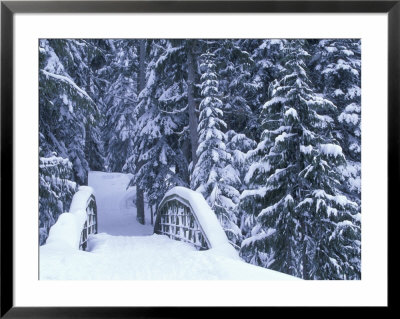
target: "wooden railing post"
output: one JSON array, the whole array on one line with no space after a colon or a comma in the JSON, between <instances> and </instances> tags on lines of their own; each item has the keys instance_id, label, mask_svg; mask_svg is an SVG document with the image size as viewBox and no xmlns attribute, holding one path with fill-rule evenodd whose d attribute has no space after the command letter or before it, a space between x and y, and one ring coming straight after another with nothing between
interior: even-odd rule
<instances>
[{"instance_id":1,"label":"wooden railing post","mask_svg":"<svg viewBox=\"0 0 400 319\"><path fill-rule=\"evenodd\" d=\"M87 218L82 231L81 233L81 237L80 241L79 248L80 249L85 251L87 248L87 243L89 236L93 234L97 234L98 230L97 215L97 207L95 197L92 193L87 202L86 209L86 214Z\"/></svg>"}]
</instances>

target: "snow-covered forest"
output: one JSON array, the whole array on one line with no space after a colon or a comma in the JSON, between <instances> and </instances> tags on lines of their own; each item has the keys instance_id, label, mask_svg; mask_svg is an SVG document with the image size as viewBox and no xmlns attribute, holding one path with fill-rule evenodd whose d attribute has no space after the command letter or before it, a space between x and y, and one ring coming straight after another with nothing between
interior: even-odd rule
<instances>
[{"instance_id":1,"label":"snow-covered forest","mask_svg":"<svg viewBox=\"0 0 400 319\"><path fill-rule=\"evenodd\" d=\"M88 171L121 172L131 175L130 186L136 186L137 221L145 224L145 213L156 213L158 205L168 190L175 186L184 186L201 193L217 216L231 243L246 262L305 279L361 279L361 43L359 39L224 39L218 40L176 39L40 39L39 44L39 240L41 246L46 242L50 228L68 208L78 185L88 185ZM152 209L145 212L145 201Z\"/></svg>"}]
</instances>

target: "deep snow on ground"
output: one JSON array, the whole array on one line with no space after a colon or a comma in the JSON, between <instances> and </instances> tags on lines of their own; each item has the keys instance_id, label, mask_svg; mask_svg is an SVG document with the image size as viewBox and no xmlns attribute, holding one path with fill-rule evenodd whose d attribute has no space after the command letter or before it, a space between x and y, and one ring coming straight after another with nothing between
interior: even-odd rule
<instances>
[{"instance_id":1,"label":"deep snow on ground","mask_svg":"<svg viewBox=\"0 0 400 319\"><path fill-rule=\"evenodd\" d=\"M204 251L197 251L191 246L185 243L172 240L162 235L142 236L113 236L102 233L92 237L89 244L90 252L54 249L50 246L42 246L40 272L41 279L80 280L185 280L208 280L221 279L232 280L236 279L261 280L290 280L295 278L276 272L248 264L242 261L220 256L212 250Z\"/></svg>"},{"instance_id":2,"label":"deep snow on ground","mask_svg":"<svg viewBox=\"0 0 400 319\"><path fill-rule=\"evenodd\" d=\"M220 279L233 280L238 279L253 280L292 280L297 278L277 272L248 264L238 259L223 255L216 249L198 251L190 245L183 242L172 240L165 236L153 234L153 228L147 220L145 225L140 225L136 220L136 207L131 203L135 193L135 188L126 189L130 176L125 174L113 173L91 172L89 176L89 185L93 187L95 193L98 209L99 233L90 238L88 244L88 251L81 251L68 246L54 243L40 247L40 280L144 280L148 279L157 280L205 280Z\"/></svg>"}]
</instances>

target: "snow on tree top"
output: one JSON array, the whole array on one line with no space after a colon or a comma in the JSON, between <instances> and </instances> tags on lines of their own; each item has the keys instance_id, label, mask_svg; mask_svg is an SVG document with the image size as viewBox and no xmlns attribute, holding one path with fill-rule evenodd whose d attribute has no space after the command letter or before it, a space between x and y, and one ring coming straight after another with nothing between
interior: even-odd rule
<instances>
[{"instance_id":1,"label":"snow on tree top","mask_svg":"<svg viewBox=\"0 0 400 319\"><path fill-rule=\"evenodd\" d=\"M282 103L286 102L287 99L283 97L275 96L277 97L274 97L270 100L264 104L264 108L266 108L276 103Z\"/></svg>"},{"instance_id":2,"label":"snow on tree top","mask_svg":"<svg viewBox=\"0 0 400 319\"><path fill-rule=\"evenodd\" d=\"M333 144L320 144L319 147L320 151L325 155L331 156L335 157L335 158L339 156L343 156L342 149L339 145Z\"/></svg>"},{"instance_id":3,"label":"snow on tree top","mask_svg":"<svg viewBox=\"0 0 400 319\"><path fill-rule=\"evenodd\" d=\"M258 233L242 241L242 247L246 246L250 246L256 242L259 241L263 240L268 237L272 235L276 232L276 229L270 228L265 232L266 231L262 230Z\"/></svg>"},{"instance_id":4,"label":"snow on tree top","mask_svg":"<svg viewBox=\"0 0 400 319\"><path fill-rule=\"evenodd\" d=\"M298 119L298 115L296 110L294 108L290 108L285 112L285 116L292 116L294 118Z\"/></svg>"},{"instance_id":5,"label":"snow on tree top","mask_svg":"<svg viewBox=\"0 0 400 319\"><path fill-rule=\"evenodd\" d=\"M278 142L282 142L287 138L295 135L297 134L293 133L288 134L285 132L283 132L283 133L275 138L275 141Z\"/></svg>"},{"instance_id":6,"label":"snow on tree top","mask_svg":"<svg viewBox=\"0 0 400 319\"><path fill-rule=\"evenodd\" d=\"M350 113L341 113L338 118L339 122L343 123L344 122L348 123L348 124L352 123L353 125L357 125L360 120L359 115L354 113L348 114Z\"/></svg>"},{"instance_id":7,"label":"snow on tree top","mask_svg":"<svg viewBox=\"0 0 400 319\"><path fill-rule=\"evenodd\" d=\"M41 70L46 77L51 77L62 81L67 83L73 87L78 93L81 97L84 97L94 104L93 100L90 98L86 91L85 91L80 88L69 78L68 77L52 73L45 70Z\"/></svg>"},{"instance_id":8,"label":"snow on tree top","mask_svg":"<svg viewBox=\"0 0 400 319\"><path fill-rule=\"evenodd\" d=\"M337 195L335 196L327 194L324 190L318 189L320 190L317 190L313 191L313 197L318 198L325 198L329 200L334 201L335 203L344 207L348 205L353 206L358 206L356 203L349 200L344 196L342 195Z\"/></svg>"},{"instance_id":9,"label":"snow on tree top","mask_svg":"<svg viewBox=\"0 0 400 319\"><path fill-rule=\"evenodd\" d=\"M300 145L300 152L306 154L311 154L311 153L313 149L314 148L310 145L306 146L302 145Z\"/></svg>"},{"instance_id":10,"label":"snow on tree top","mask_svg":"<svg viewBox=\"0 0 400 319\"><path fill-rule=\"evenodd\" d=\"M329 52L330 53L332 53L337 51L337 48L335 47L325 47L325 50Z\"/></svg>"},{"instance_id":11,"label":"snow on tree top","mask_svg":"<svg viewBox=\"0 0 400 319\"><path fill-rule=\"evenodd\" d=\"M357 86L353 85L355 86L353 86L347 90L348 93L346 94L346 98L351 98L351 99L357 96L361 96L361 88Z\"/></svg>"}]
</instances>

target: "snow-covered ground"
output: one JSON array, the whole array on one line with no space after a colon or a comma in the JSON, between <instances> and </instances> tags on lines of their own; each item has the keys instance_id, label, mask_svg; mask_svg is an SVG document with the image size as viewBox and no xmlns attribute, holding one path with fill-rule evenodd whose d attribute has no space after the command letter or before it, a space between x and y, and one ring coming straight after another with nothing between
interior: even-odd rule
<instances>
[{"instance_id":1,"label":"snow-covered ground","mask_svg":"<svg viewBox=\"0 0 400 319\"><path fill-rule=\"evenodd\" d=\"M198 251L189 244L172 240L165 236L153 234L153 229L148 220L150 216L146 216L146 225L141 225L136 222L136 209L132 202L132 197L135 193L133 188L126 189L129 179L128 174L93 172L89 176L89 184L94 190L98 207L99 234L92 236L89 240L88 251L80 251L71 247L53 244L41 246L40 251L40 279L49 280L59 279L64 280L144 280L148 279L157 280L205 280L220 279L233 280L238 279L253 280L292 280L296 278L284 274L248 264L238 259L220 255L217 250Z\"/></svg>"},{"instance_id":2,"label":"snow-covered ground","mask_svg":"<svg viewBox=\"0 0 400 319\"><path fill-rule=\"evenodd\" d=\"M241 261L219 256L211 250L207 251L197 251L189 245L182 242L171 240L165 236L156 235L146 236L113 236L103 233L92 237L90 243L91 251L87 252L75 250L63 251L55 250L50 247L42 246L41 253L40 279L56 279L65 280L69 279L82 280L145 280L149 279L156 280L206 280L221 279L232 280L236 279L261 280L290 280L295 278L283 274L248 264Z\"/></svg>"}]
</instances>

